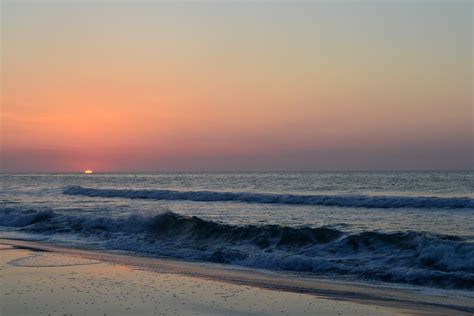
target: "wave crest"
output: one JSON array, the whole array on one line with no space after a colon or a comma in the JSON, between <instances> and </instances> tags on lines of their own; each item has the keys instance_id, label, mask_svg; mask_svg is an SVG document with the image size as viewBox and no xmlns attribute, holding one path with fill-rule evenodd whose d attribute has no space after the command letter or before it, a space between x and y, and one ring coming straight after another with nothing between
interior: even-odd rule
<instances>
[{"instance_id":1,"label":"wave crest","mask_svg":"<svg viewBox=\"0 0 474 316\"><path fill-rule=\"evenodd\" d=\"M67 195L79 195L92 197L115 198L143 199L162 200L184 200L202 202L237 202L271 204L312 205L329 206L374 208L442 208L465 209L474 209L474 199L466 197L453 197L449 198L433 197L391 196L340 195L305 195L235 192L195 191L151 190L107 189L89 188L78 186L68 186L62 192Z\"/></svg>"},{"instance_id":2,"label":"wave crest","mask_svg":"<svg viewBox=\"0 0 474 316\"><path fill-rule=\"evenodd\" d=\"M188 217L168 212L149 217L135 215L117 218L65 215L49 211L36 212L32 210L2 209L0 213L0 226L16 227L20 231L49 235L53 240L57 233L78 235L83 243L90 238L91 244L98 245L106 249L125 250L146 254L242 265L252 267L316 273L348 275L391 282L402 282L443 287L474 289L474 244L457 237L432 235L411 231L387 233L372 231L350 234L328 227L288 227L276 225L251 225L241 226L209 221L196 217Z\"/></svg>"}]
</instances>

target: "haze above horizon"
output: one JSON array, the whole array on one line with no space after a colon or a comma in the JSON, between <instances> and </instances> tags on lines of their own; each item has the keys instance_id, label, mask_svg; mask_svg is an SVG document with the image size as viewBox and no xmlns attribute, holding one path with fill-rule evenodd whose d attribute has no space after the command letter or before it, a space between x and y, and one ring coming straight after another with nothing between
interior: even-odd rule
<instances>
[{"instance_id":1,"label":"haze above horizon","mask_svg":"<svg viewBox=\"0 0 474 316\"><path fill-rule=\"evenodd\" d=\"M171 1L30 1L1 0L1 172L79 172L89 169L100 172L171 171L337 170L474 169L473 54L473 2L461 0L447 1L291 1L238 2L210 1L175 2Z\"/></svg>"}]
</instances>

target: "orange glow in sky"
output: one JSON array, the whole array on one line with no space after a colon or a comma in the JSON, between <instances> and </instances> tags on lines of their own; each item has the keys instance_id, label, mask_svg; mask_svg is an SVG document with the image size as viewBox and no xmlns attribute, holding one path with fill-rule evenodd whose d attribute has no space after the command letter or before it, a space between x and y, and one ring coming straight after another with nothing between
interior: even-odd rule
<instances>
[{"instance_id":1,"label":"orange glow in sky","mask_svg":"<svg viewBox=\"0 0 474 316\"><path fill-rule=\"evenodd\" d=\"M1 172L53 171L79 171L85 166L102 171L233 170L436 169L472 168L473 153L471 1L427 2L286 2L148 2L123 1L116 3L97 0L81 2L5 1L2 5L2 25Z\"/></svg>"}]
</instances>

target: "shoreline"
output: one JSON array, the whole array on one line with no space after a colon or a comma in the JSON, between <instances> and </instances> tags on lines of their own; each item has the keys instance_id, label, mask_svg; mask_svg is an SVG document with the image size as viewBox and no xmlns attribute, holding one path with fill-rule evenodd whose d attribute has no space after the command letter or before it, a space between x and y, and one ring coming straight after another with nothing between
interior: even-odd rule
<instances>
[{"instance_id":1,"label":"shoreline","mask_svg":"<svg viewBox=\"0 0 474 316\"><path fill-rule=\"evenodd\" d=\"M218 264L183 261L165 258L137 257L122 253L91 250L82 250L44 243L6 239L0 239L1 252L12 252L16 251L28 256L46 254L61 256L63 262L71 261L76 264L66 266L73 270L80 270L81 265L74 261L80 260L87 260L109 266L126 268L132 271L140 271L150 273L150 278L172 275L179 279L186 280L191 279L203 284L214 283L224 284L228 287L235 287L242 290L250 288L254 290L268 292L270 296L284 293L288 296L301 295L320 301L320 305L331 304L336 308L352 304L353 308L376 308L380 314L399 315L472 315L474 311L474 304L471 296L467 297L443 294L443 291L428 291L416 288L396 288L374 285L364 285L312 278L296 275L284 274L272 271L263 271ZM21 260L21 256L2 263L2 270L11 269L13 260ZM212 306L206 306L205 314L213 313ZM48 267L37 267L32 269L48 269ZM10 250L2 249L10 246ZM298 310L291 310L293 314ZM22 268L29 266L24 264ZM141 288L138 284L137 289Z\"/></svg>"}]
</instances>

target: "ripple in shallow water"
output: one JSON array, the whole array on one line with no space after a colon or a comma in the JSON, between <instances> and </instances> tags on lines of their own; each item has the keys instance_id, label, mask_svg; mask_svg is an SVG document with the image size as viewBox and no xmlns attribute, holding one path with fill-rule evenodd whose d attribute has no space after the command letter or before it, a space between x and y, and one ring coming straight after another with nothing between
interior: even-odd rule
<instances>
[{"instance_id":1,"label":"ripple in shallow water","mask_svg":"<svg viewBox=\"0 0 474 316\"><path fill-rule=\"evenodd\" d=\"M36 253L32 255L25 257L14 259L7 263L14 266L23 267L63 267L67 266L88 265L97 264L101 263L100 261L83 258L69 256L65 256L60 254L47 253L44 252L40 253Z\"/></svg>"}]
</instances>

